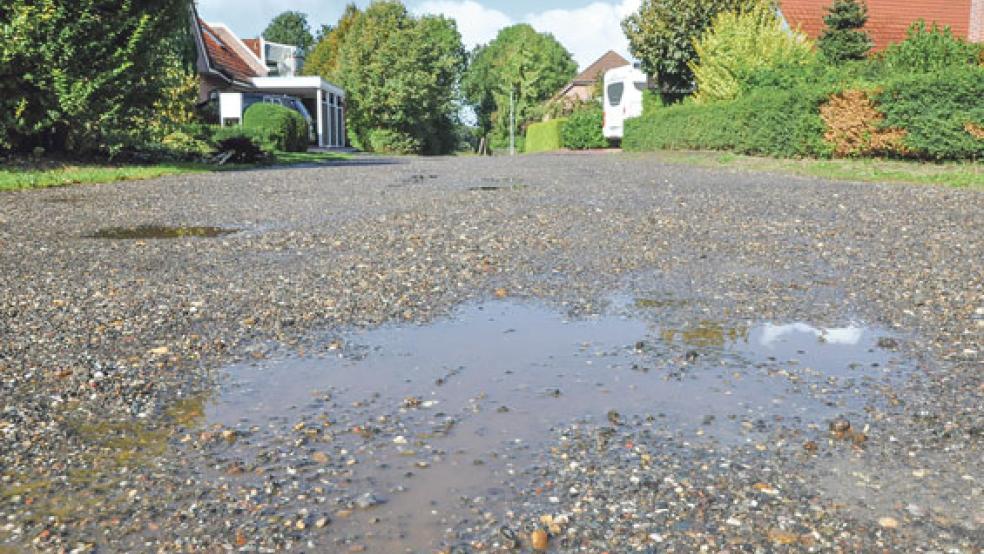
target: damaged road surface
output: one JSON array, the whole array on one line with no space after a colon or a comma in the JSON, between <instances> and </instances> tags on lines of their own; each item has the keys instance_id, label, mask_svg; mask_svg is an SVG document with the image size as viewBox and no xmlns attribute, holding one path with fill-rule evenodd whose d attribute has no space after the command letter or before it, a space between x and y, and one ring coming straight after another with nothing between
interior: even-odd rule
<instances>
[{"instance_id":1,"label":"damaged road surface","mask_svg":"<svg viewBox=\"0 0 984 554\"><path fill-rule=\"evenodd\" d=\"M485 552L900 551L979 552L984 540L981 385L984 291L984 197L979 192L927 187L865 185L761 174L738 174L662 164L646 156L549 155L502 159L406 159L391 163L182 176L138 183L3 193L0 232L0 551L164 551Z\"/></svg>"}]
</instances>

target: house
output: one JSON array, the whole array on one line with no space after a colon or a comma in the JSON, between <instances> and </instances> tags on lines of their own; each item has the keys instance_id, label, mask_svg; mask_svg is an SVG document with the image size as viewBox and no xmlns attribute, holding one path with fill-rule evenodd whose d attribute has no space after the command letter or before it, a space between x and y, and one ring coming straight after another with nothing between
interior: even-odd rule
<instances>
[{"instance_id":1,"label":"house","mask_svg":"<svg viewBox=\"0 0 984 554\"><path fill-rule=\"evenodd\" d=\"M629 61L614 51L608 51L578 75L554 96L554 100L566 99L570 101L578 102L590 100L594 96L596 84L609 69L631 65Z\"/></svg>"},{"instance_id":2,"label":"house","mask_svg":"<svg viewBox=\"0 0 984 554\"><path fill-rule=\"evenodd\" d=\"M317 76L299 76L304 61L297 47L269 42L261 38L241 40L231 29L219 23L208 23L201 19L193 5L191 9L191 23L197 51L197 69L200 79L200 102L219 102L221 124L238 124L242 119L243 93L276 96L284 95L299 98L313 119L318 145L324 147L345 147L345 91Z\"/></svg>"},{"instance_id":3,"label":"house","mask_svg":"<svg viewBox=\"0 0 984 554\"><path fill-rule=\"evenodd\" d=\"M873 52L880 51L890 44L904 41L910 26L921 19L929 25L949 26L955 36L974 42L984 42L984 0L867 0L869 19L865 27L874 43ZM813 39L817 39L826 28L823 19L834 0L779 0L779 11L790 29L799 29Z\"/></svg>"}]
</instances>

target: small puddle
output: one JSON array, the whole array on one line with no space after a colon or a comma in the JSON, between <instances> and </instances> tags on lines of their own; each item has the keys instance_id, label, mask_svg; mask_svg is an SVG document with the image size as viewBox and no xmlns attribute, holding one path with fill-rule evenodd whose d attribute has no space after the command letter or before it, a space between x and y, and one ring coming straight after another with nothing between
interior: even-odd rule
<instances>
[{"instance_id":1,"label":"small puddle","mask_svg":"<svg viewBox=\"0 0 984 554\"><path fill-rule=\"evenodd\" d=\"M208 238L220 237L238 232L238 229L209 226L173 226L142 225L130 227L113 227L103 228L83 237L84 238L123 240L150 239Z\"/></svg>"},{"instance_id":2,"label":"small puddle","mask_svg":"<svg viewBox=\"0 0 984 554\"><path fill-rule=\"evenodd\" d=\"M865 405L856 388L865 382L879 382L905 368L895 352L877 346L886 334L859 325L825 330L802 323L738 325L701 321L687 327L665 328L645 313L648 305L613 315L571 320L542 305L504 301L465 306L452 317L426 326L388 326L330 341L320 353L227 368L221 395L206 408L207 423L237 429L244 438L224 453L219 465L246 464L239 486L248 491L265 483L253 475L278 476L297 487L290 494L331 499L307 507L313 514L340 511L324 541L350 539L375 551L428 551L442 541L444 531L466 515L462 499L483 498L482 510L498 514L508 509L512 477L549 451L553 428L577 421L611 422L646 421L694 440L729 445L758 441L781 428L805 431L840 414L860 413Z\"/></svg>"}]
</instances>

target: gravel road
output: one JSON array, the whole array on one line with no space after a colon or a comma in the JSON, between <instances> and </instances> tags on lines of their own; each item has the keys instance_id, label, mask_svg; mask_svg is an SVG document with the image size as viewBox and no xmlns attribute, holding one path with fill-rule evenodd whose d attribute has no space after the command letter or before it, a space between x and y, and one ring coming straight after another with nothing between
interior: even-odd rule
<instances>
[{"instance_id":1,"label":"gravel road","mask_svg":"<svg viewBox=\"0 0 984 554\"><path fill-rule=\"evenodd\" d=\"M979 553L984 545L984 193L949 188L863 184L667 165L650 156L623 154L564 154L507 158L358 158L338 166L276 169L172 177L152 181L0 193L0 551L119 551L508 551L543 547L556 552L655 552L882 551ZM806 395L837 387L861 408L839 419L743 421L750 434L738 442L709 441L645 413L621 411L546 428L530 453L497 452L529 462L498 475L498 498L463 498L456 514L440 520L440 533L413 533L378 515L400 492L366 489L360 467L385 467L380 447L437 424L414 397L388 408L346 400L329 421L285 420L283 434L209 419L224 368L261 365L287 357L347 350L348 337L365 329L442 321L458 307L498 300L543 305L574 320L628 312L654 326L705 329L707 320L728 329L794 321L829 329L859 322L886 335L877 344L908 367L890 379L859 382L810 381ZM722 368L719 344L674 342L664 348L634 347L655 372ZM417 474L449 455L422 437L415 460ZM442 487L439 472L427 486ZM454 435L450 423L436 435Z\"/></svg>"}]
</instances>

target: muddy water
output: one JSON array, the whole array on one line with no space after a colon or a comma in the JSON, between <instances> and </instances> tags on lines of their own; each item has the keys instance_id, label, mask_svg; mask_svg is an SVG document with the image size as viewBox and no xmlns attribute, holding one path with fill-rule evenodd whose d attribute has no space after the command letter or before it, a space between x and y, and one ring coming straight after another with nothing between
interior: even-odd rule
<instances>
[{"instance_id":1,"label":"muddy water","mask_svg":"<svg viewBox=\"0 0 984 554\"><path fill-rule=\"evenodd\" d=\"M129 227L109 227L100 229L84 238L120 240L172 239L185 238L213 238L235 233L237 229L208 226L174 226L141 225Z\"/></svg>"},{"instance_id":2,"label":"muddy water","mask_svg":"<svg viewBox=\"0 0 984 554\"><path fill-rule=\"evenodd\" d=\"M302 512L314 522L320 514L332 520L325 528L322 544L361 544L376 552L427 552L442 541L444 530L464 518L508 511L511 487L523 485L514 477L548 453L554 427L581 420L612 424L642 420L693 441L711 441L725 448L736 443L761 441L778 428L805 430L822 426L834 416L859 413L864 407L862 388L904 374L905 365L877 342L887 334L857 325L823 329L804 323L729 324L705 320L679 327L666 327L645 311L625 305L613 315L573 320L540 304L497 301L463 307L449 319L425 326L391 326L326 340L320 352L227 368L223 390L205 411L209 424L237 429L243 438L223 454L219 467L238 462L263 470L228 479L245 490L264 487L309 500Z\"/></svg>"}]
</instances>

